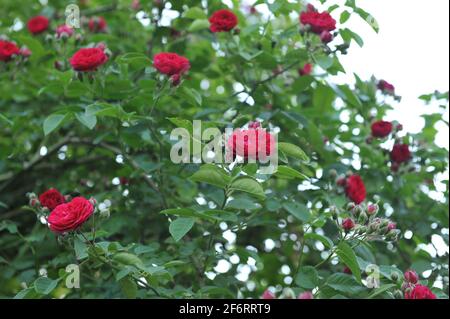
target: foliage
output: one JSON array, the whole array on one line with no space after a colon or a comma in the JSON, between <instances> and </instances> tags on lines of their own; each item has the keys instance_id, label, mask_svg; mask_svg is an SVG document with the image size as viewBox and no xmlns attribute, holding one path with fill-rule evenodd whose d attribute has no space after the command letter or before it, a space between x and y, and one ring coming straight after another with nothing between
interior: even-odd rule
<instances>
[{"instance_id":1,"label":"foliage","mask_svg":"<svg viewBox=\"0 0 450 319\"><path fill-rule=\"evenodd\" d=\"M426 126L418 135L398 132L383 140L369 138L371 122L382 119L398 98L378 91L376 78L364 81L356 75L353 84L334 84L333 76L345 71L338 59L355 45L363 45L363 39L346 25L349 19L364 19L378 32L376 21L353 1L330 8L325 0L319 2L339 23L333 42L324 45L318 36L301 28L297 17L306 5L286 0L256 1L256 9L267 7L271 18L233 0L234 12L239 18L238 30L211 34L207 18L215 11L227 7L219 1L140 1L140 9L132 8L132 1L79 1L82 17L103 16L109 25L105 33L92 33L84 24L72 37L56 39L53 29L64 22L65 1L50 1L44 6L37 1L27 6L11 0L2 0L0 34L33 51L29 59L17 59L0 65L0 296L22 298L165 298L260 297L269 286L279 293L289 287L296 294L312 290L317 298L394 298L403 281L392 274L412 268L419 273L432 272L420 282L431 287L440 282L442 289L432 288L437 297L448 298L448 255L432 255L425 249L436 235L448 243L448 179L441 181L448 168L448 150L435 145L436 127L448 105L448 94L436 93L419 97L427 103L442 103L440 111L423 116ZM258 118L266 128L279 129L280 166L276 175L259 175L258 165L176 164L170 160L170 131L177 126L192 130L192 120L202 120L203 127L241 127ZM364 210L369 202L380 205L378 216L393 219L401 233L397 241L385 237L369 242L366 236L345 234L340 227L343 219L350 216L344 191L335 182L351 170L361 176L368 190ZM92 197L97 200L97 210L84 227L61 238L48 230L41 210L29 205L25 193L42 193L53 186L66 195ZM95 72L80 74L72 70L67 60L81 47L94 46L103 42L111 58ZM191 67L178 86L152 68L152 58L158 52L175 52L189 59ZM395 138L411 146L412 160L393 173L388 155ZM33 37L23 24L38 13L50 17L51 30ZM80 289L69 289L65 284L70 263L80 265ZM382 285L376 289L366 288L371 263L379 266ZM179 14L169 24L162 17L163 6ZM300 76L298 70L308 63L314 64L313 74ZM343 273L346 265L353 274ZM403 237L408 230L413 237Z\"/></svg>"}]
</instances>

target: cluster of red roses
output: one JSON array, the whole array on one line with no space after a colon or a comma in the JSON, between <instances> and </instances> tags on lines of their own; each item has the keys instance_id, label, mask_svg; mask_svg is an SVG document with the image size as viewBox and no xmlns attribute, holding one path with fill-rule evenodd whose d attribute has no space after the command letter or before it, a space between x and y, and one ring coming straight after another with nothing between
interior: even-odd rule
<instances>
[{"instance_id":1,"label":"cluster of red roses","mask_svg":"<svg viewBox=\"0 0 450 319\"><path fill-rule=\"evenodd\" d=\"M427 286L419 284L419 278L416 272L412 270L409 270L404 273L404 282L402 286L402 291L403 289L405 299L436 299L436 296Z\"/></svg>"},{"instance_id":2,"label":"cluster of red roses","mask_svg":"<svg viewBox=\"0 0 450 319\"><path fill-rule=\"evenodd\" d=\"M61 234L76 230L82 226L89 218L94 213L96 201L92 198L88 200L85 198L80 196L72 198L69 196L64 196L57 190L52 188L43 193L37 198L35 194L29 194L30 201L30 205L46 216L49 211L50 213L47 218L47 221L50 229L57 234Z\"/></svg>"},{"instance_id":3,"label":"cluster of red roses","mask_svg":"<svg viewBox=\"0 0 450 319\"><path fill-rule=\"evenodd\" d=\"M411 158L411 153L409 149L409 145L397 141L390 152L391 166L392 171L397 172L401 164L408 162ZM390 135L393 130L393 123L381 120L373 123L371 126L372 138L384 138ZM403 127L400 125L396 125L396 132L400 131Z\"/></svg>"},{"instance_id":4,"label":"cluster of red roses","mask_svg":"<svg viewBox=\"0 0 450 319\"><path fill-rule=\"evenodd\" d=\"M38 35L43 33L49 29L50 25L50 21L47 17L40 15L41 16L36 16L30 19L27 23L27 27L30 33L34 35ZM107 25L106 20L102 17L91 17L86 23L90 31L96 33L101 32L105 32L107 29ZM56 32L59 37L62 33L66 33L70 37L75 31L69 26L65 25L61 25L56 28Z\"/></svg>"},{"instance_id":5,"label":"cluster of red roses","mask_svg":"<svg viewBox=\"0 0 450 319\"><path fill-rule=\"evenodd\" d=\"M23 58L27 58L33 53L26 47L19 48L15 42L10 41L2 39L0 39L0 61L6 63L12 60L16 57L18 56L22 56Z\"/></svg>"},{"instance_id":6,"label":"cluster of red roses","mask_svg":"<svg viewBox=\"0 0 450 319\"><path fill-rule=\"evenodd\" d=\"M307 31L311 30L310 31L320 36L321 41L324 43L328 43L332 41L334 37L330 32L336 29L336 22L328 12L318 12L314 6L310 4L307 5L307 10L301 13L299 18L302 25L304 25Z\"/></svg>"}]
</instances>

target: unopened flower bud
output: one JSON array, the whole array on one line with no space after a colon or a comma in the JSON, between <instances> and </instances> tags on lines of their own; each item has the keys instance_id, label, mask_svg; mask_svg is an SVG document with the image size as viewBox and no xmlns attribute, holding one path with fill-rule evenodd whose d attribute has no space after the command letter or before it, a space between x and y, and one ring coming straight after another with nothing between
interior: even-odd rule
<instances>
[{"instance_id":1,"label":"unopened flower bud","mask_svg":"<svg viewBox=\"0 0 450 319\"><path fill-rule=\"evenodd\" d=\"M314 299L314 297L312 293L313 292L307 291L304 292L299 294L297 298L298 299Z\"/></svg>"},{"instance_id":2,"label":"unopened flower bud","mask_svg":"<svg viewBox=\"0 0 450 319\"><path fill-rule=\"evenodd\" d=\"M367 208L367 214L371 216L376 215L379 209L379 206L376 204L369 204Z\"/></svg>"},{"instance_id":3,"label":"unopened flower bud","mask_svg":"<svg viewBox=\"0 0 450 319\"><path fill-rule=\"evenodd\" d=\"M337 173L336 169L330 169L329 174L330 177L334 179L335 177L336 179Z\"/></svg>"},{"instance_id":4,"label":"unopened flower bud","mask_svg":"<svg viewBox=\"0 0 450 319\"><path fill-rule=\"evenodd\" d=\"M363 224L363 225L368 221L368 217L366 213L365 212L361 212L358 218L358 223Z\"/></svg>"},{"instance_id":5,"label":"unopened flower bud","mask_svg":"<svg viewBox=\"0 0 450 319\"><path fill-rule=\"evenodd\" d=\"M349 169L346 173L346 176L349 177L353 175L353 172L350 170Z\"/></svg>"},{"instance_id":6,"label":"unopened flower bud","mask_svg":"<svg viewBox=\"0 0 450 319\"><path fill-rule=\"evenodd\" d=\"M399 274L398 276L397 272L392 272L391 275L391 280L395 282L399 279Z\"/></svg>"},{"instance_id":7,"label":"unopened flower bud","mask_svg":"<svg viewBox=\"0 0 450 319\"><path fill-rule=\"evenodd\" d=\"M266 289L263 294L262 293L261 299L276 299L276 295L268 289Z\"/></svg>"},{"instance_id":8,"label":"unopened flower bud","mask_svg":"<svg viewBox=\"0 0 450 319\"><path fill-rule=\"evenodd\" d=\"M100 217L107 219L110 217L110 211L107 207L107 209L104 209L99 212Z\"/></svg>"},{"instance_id":9,"label":"unopened flower bud","mask_svg":"<svg viewBox=\"0 0 450 319\"><path fill-rule=\"evenodd\" d=\"M348 203L347 206L347 211L352 211L355 207L356 206L355 203L351 202L352 203Z\"/></svg>"},{"instance_id":10,"label":"unopened flower bud","mask_svg":"<svg viewBox=\"0 0 450 319\"><path fill-rule=\"evenodd\" d=\"M322 43L326 44L332 41L333 39L333 35L328 31L324 30L320 35L320 40L321 38Z\"/></svg>"},{"instance_id":11,"label":"unopened flower bud","mask_svg":"<svg viewBox=\"0 0 450 319\"><path fill-rule=\"evenodd\" d=\"M396 299L403 299L403 295L402 291L398 290L397 289L394 293L395 300Z\"/></svg>"},{"instance_id":12,"label":"unopened flower bud","mask_svg":"<svg viewBox=\"0 0 450 319\"><path fill-rule=\"evenodd\" d=\"M281 299L296 299L296 296L294 292L291 288L285 288L282 293Z\"/></svg>"},{"instance_id":13,"label":"unopened flower bud","mask_svg":"<svg viewBox=\"0 0 450 319\"><path fill-rule=\"evenodd\" d=\"M413 270L409 270L404 273L404 277L406 281L407 282L412 284L416 284L417 283L419 278L418 277L417 273Z\"/></svg>"},{"instance_id":14,"label":"unopened flower bud","mask_svg":"<svg viewBox=\"0 0 450 319\"><path fill-rule=\"evenodd\" d=\"M342 223L342 228L343 228L345 232L349 232L351 230L355 227L355 225L354 221L350 218L346 218Z\"/></svg>"}]
</instances>

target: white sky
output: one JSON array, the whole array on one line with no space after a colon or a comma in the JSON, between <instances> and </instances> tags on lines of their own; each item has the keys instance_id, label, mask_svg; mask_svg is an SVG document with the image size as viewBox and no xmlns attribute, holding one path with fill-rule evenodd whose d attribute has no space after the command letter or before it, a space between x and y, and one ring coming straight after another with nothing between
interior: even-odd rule
<instances>
[{"instance_id":1,"label":"white sky","mask_svg":"<svg viewBox=\"0 0 450 319\"><path fill-rule=\"evenodd\" d=\"M348 55L342 57L341 62L350 75L354 72L364 79L369 79L372 74L380 79L384 79L395 85L397 94L403 97L400 103L393 103L395 110L388 114L388 120L397 120L403 124L406 131L413 133L419 132L424 127L424 121L420 118L421 114L429 112L435 108L425 106L417 97L423 94L427 94L437 90L444 92L449 90L449 1L443 0L357 0L358 5L373 15L379 23L380 33L375 33L361 18L354 16L349 21L349 26L364 38L365 45L362 49L357 44L352 44ZM442 123L438 126L439 132L437 139L438 145L448 148L448 126ZM448 105L445 117L448 122ZM343 1L334 1L340 3Z\"/></svg>"}]
</instances>

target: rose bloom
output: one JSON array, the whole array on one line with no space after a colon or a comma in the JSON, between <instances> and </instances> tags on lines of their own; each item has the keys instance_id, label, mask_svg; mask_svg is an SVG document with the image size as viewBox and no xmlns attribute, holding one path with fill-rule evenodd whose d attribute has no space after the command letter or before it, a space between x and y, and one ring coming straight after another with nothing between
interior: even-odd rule
<instances>
[{"instance_id":1,"label":"rose bloom","mask_svg":"<svg viewBox=\"0 0 450 319\"><path fill-rule=\"evenodd\" d=\"M246 160L250 158L258 160L265 160L274 153L276 141L273 135L261 128L255 128L257 129L249 128L251 129L244 130L236 129L226 143L228 148L232 153L234 159L237 154Z\"/></svg>"},{"instance_id":2,"label":"rose bloom","mask_svg":"<svg viewBox=\"0 0 450 319\"><path fill-rule=\"evenodd\" d=\"M82 197L76 197L69 202L70 203L65 203L58 206L51 212L48 218L48 222L51 230L56 233L63 233L78 229L85 221L87 221L94 211L94 207L90 201Z\"/></svg>"},{"instance_id":3,"label":"rose bloom","mask_svg":"<svg viewBox=\"0 0 450 319\"><path fill-rule=\"evenodd\" d=\"M384 80L380 80L377 85L378 89L384 92L391 93L392 95L395 91L395 89L394 85L393 85L388 82Z\"/></svg>"},{"instance_id":4,"label":"rose bloom","mask_svg":"<svg viewBox=\"0 0 450 319\"><path fill-rule=\"evenodd\" d=\"M88 27L91 32L105 32L107 28L107 24L105 19L102 17L94 17L90 19L88 23Z\"/></svg>"},{"instance_id":5,"label":"rose bloom","mask_svg":"<svg viewBox=\"0 0 450 319\"><path fill-rule=\"evenodd\" d=\"M32 34L36 35L41 33L47 30L49 25L49 19L43 16L37 16L30 19L27 24L28 29Z\"/></svg>"},{"instance_id":6,"label":"rose bloom","mask_svg":"<svg viewBox=\"0 0 450 319\"><path fill-rule=\"evenodd\" d=\"M390 154L391 159L393 162L398 164L409 161L411 159L411 155L408 144L395 144Z\"/></svg>"},{"instance_id":7,"label":"rose bloom","mask_svg":"<svg viewBox=\"0 0 450 319\"><path fill-rule=\"evenodd\" d=\"M10 60L11 60L12 56L14 55L18 55L20 52L20 50L15 43L8 41L0 40L0 61L6 62Z\"/></svg>"},{"instance_id":8,"label":"rose bloom","mask_svg":"<svg viewBox=\"0 0 450 319\"><path fill-rule=\"evenodd\" d=\"M74 70L83 72L90 71L95 71L98 67L107 62L108 57L101 48L82 48L75 53L69 61Z\"/></svg>"},{"instance_id":9,"label":"rose bloom","mask_svg":"<svg viewBox=\"0 0 450 319\"><path fill-rule=\"evenodd\" d=\"M354 174L347 178L346 183L345 190L346 194L351 200L357 204L359 204L365 200L366 196L366 191L365 186L363 181L359 175Z\"/></svg>"},{"instance_id":10,"label":"rose bloom","mask_svg":"<svg viewBox=\"0 0 450 319\"><path fill-rule=\"evenodd\" d=\"M64 34L68 37L72 36L74 32L73 28L70 27L70 26L63 24L65 25L62 25L58 26L56 30L56 34L57 38L62 38L60 37Z\"/></svg>"},{"instance_id":11,"label":"rose bloom","mask_svg":"<svg viewBox=\"0 0 450 319\"><path fill-rule=\"evenodd\" d=\"M372 136L375 137L379 138L383 138L387 136L391 133L393 126L391 122L384 121L380 120L381 121L377 121L372 124L371 127Z\"/></svg>"},{"instance_id":12,"label":"rose bloom","mask_svg":"<svg viewBox=\"0 0 450 319\"><path fill-rule=\"evenodd\" d=\"M47 208L51 211L55 209L57 206L66 202L65 197L57 190L52 188L43 193L39 196L39 200L41 204L42 207L46 207Z\"/></svg>"},{"instance_id":13,"label":"rose bloom","mask_svg":"<svg viewBox=\"0 0 450 319\"><path fill-rule=\"evenodd\" d=\"M317 34L320 34L325 31L332 31L336 29L336 22L328 12L321 12L313 11L309 10L300 14L300 22L304 25L308 25L311 27L311 31Z\"/></svg>"},{"instance_id":14,"label":"rose bloom","mask_svg":"<svg viewBox=\"0 0 450 319\"><path fill-rule=\"evenodd\" d=\"M238 23L238 19L236 15L231 11L226 9L222 9L213 13L211 17L209 19L211 32L227 32L233 29Z\"/></svg>"},{"instance_id":15,"label":"rose bloom","mask_svg":"<svg viewBox=\"0 0 450 319\"><path fill-rule=\"evenodd\" d=\"M171 76L178 74L182 74L190 69L190 63L188 59L175 53L165 52L154 55L153 60L153 66L161 73L166 75Z\"/></svg>"},{"instance_id":16,"label":"rose bloom","mask_svg":"<svg viewBox=\"0 0 450 319\"><path fill-rule=\"evenodd\" d=\"M436 299L436 297L434 293L426 286L418 284L414 288L410 289L405 292L405 299Z\"/></svg>"},{"instance_id":17,"label":"rose bloom","mask_svg":"<svg viewBox=\"0 0 450 319\"><path fill-rule=\"evenodd\" d=\"M310 75L311 74L313 69L313 65L311 63L307 63L302 67L304 68L299 69L298 72L300 76Z\"/></svg>"}]
</instances>

